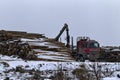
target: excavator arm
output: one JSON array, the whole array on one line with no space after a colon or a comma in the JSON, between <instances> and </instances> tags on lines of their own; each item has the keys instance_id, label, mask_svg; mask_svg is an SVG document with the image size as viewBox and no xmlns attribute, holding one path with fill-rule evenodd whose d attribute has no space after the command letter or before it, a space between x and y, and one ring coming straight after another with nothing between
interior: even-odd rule
<instances>
[{"instance_id":1,"label":"excavator arm","mask_svg":"<svg viewBox=\"0 0 120 80\"><path fill-rule=\"evenodd\" d=\"M67 37L67 42L66 47L68 47L69 49L70 45L70 41L69 30L68 25L65 23L63 27L60 31L60 33L56 36L55 40L58 41L60 37L63 33L65 30L66 28L66 37L67 35L66 39Z\"/></svg>"}]
</instances>

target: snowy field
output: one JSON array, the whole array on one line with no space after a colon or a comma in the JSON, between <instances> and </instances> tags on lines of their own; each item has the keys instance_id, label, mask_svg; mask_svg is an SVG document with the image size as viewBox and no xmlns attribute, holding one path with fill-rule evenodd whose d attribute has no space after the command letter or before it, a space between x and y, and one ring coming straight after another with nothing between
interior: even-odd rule
<instances>
[{"instance_id":1,"label":"snowy field","mask_svg":"<svg viewBox=\"0 0 120 80\"><path fill-rule=\"evenodd\" d=\"M71 80L79 80L79 78L74 74L73 73L74 70L78 69L82 69L81 65L85 65L84 69L89 72L93 75L95 76L94 79L95 80L96 80L96 78L95 73L101 74L100 75L100 79L103 80L120 80L120 78L118 78L120 74L120 63L111 63L95 62L88 62L90 61L82 62L55 62L39 61L27 61L11 56L10 57L6 56L1 56L0 65L0 80L8 79L9 78L11 80L31 80L35 79L40 80L55 80L53 79L52 79L57 73L62 71L64 74L64 76L66 79L63 80L66 80L69 76L69 78ZM65 76L67 76L67 78L66 78ZM37 75L38 77L35 76Z\"/></svg>"}]
</instances>

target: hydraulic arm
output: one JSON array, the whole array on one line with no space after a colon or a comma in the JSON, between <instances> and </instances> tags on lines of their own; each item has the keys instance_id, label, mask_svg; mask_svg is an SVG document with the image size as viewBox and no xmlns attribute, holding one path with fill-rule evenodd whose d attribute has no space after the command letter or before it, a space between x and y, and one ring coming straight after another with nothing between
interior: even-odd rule
<instances>
[{"instance_id":1,"label":"hydraulic arm","mask_svg":"<svg viewBox=\"0 0 120 80\"><path fill-rule=\"evenodd\" d=\"M65 30L66 28L66 37L67 35L66 39L67 37L67 42L66 47L70 47L70 39L69 32L68 25L65 23L63 27L60 31L60 32L55 39L57 41L58 41L60 37Z\"/></svg>"}]
</instances>

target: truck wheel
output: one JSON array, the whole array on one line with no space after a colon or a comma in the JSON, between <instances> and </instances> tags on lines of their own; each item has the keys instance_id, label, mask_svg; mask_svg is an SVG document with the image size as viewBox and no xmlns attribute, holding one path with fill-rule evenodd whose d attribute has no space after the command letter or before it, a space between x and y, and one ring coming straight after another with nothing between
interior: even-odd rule
<instances>
[{"instance_id":1,"label":"truck wheel","mask_svg":"<svg viewBox=\"0 0 120 80\"><path fill-rule=\"evenodd\" d=\"M77 61L84 62L85 60L85 58L81 55L79 55L76 60Z\"/></svg>"},{"instance_id":2,"label":"truck wheel","mask_svg":"<svg viewBox=\"0 0 120 80\"><path fill-rule=\"evenodd\" d=\"M80 61L84 62L85 60L85 58L81 55L79 58Z\"/></svg>"}]
</instances>

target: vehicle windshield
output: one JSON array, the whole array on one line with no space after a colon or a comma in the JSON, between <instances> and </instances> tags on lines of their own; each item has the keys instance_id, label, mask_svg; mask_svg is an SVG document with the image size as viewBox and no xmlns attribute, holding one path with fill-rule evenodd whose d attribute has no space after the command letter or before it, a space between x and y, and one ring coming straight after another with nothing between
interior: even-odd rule
<instances>
[{"instance_id":1,"label":"vehicle windshield","mask_svg":"<svg viewBox=\"0 0 120 80\"><path fill-rule=\"evenodd\" d=\"M91 42L89 45L89 48L99 48L99 43L95 42Z\"/></svg>"}]
</instances>

